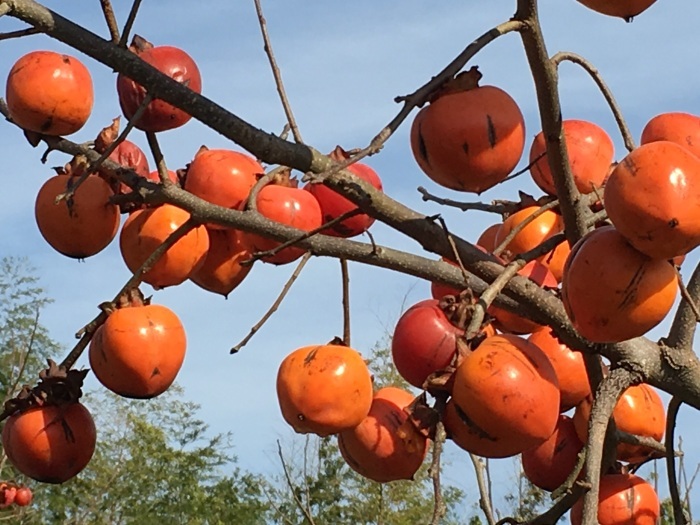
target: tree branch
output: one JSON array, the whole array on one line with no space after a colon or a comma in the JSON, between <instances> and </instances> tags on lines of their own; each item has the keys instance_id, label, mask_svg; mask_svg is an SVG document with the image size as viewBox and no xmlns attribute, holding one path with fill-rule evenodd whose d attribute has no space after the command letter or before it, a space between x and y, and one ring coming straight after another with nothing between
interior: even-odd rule
<instances>
[{"instance_id":1,"label":"tree branch","mask_svg":"<svg viewBox=\"0 0 700 525\"><path fill-rule=\"evenodd\" d=\"M633 138L620 108L611 91L597 69L587 60L583 57L577 54L570 52L559 52L551 58L553 64L557 67L564 61L569 61L582 67L592 78L602 93L614 116L625 144L626 149L631 152L636 146Z\"/></svg>"}]
</instances>

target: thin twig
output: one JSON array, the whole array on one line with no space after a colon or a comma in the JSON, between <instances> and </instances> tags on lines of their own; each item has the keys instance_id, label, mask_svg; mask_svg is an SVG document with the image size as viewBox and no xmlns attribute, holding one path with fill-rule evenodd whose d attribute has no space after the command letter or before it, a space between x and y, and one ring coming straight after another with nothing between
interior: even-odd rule
<instances>
[{"instance_id":1,"label":"thin twig","mask_svg":"<svg viewBox=\"0 0 700 525\"><path fill-rule=\"evenodd\" d=\"M446 506L442 496L440 476L440 461L443 447L446 437L444 426L441 421L438 421L435 432L435 438L433 443L432 460L429 470L429 475L433 481L434 499L434 505L432 519L429 525L438 525L446 512Z\"/></svg>"},{"instance_id":2,"label":"thin twig","mask_svg":"<svg viewBox=\"0 0 700 525\"><path fill-rule=\"evenodd\" d=\"M479 295L479 299L474 305L471 318L465 334L467 341L478 333L483 322L486 311L491 304L509 282L525 265L527 261L521 258L517 258L506 266L504 270L488 287L485 292Z\"/></svg>"},{"instance_id":3,"label":"thin twig","mask_svg":"<svg viewBox=\"0 0 700 525\"><path fill-rule=\"evenodd\" d=\"M137 14L142 0L134 0L126 22L120 39L118 45L123 48L127 47L127 42Z\"/></svg>"},{"instance_id":4,"label":"thin twig","mask_svg":"<svg viewBox=\"0 0 700 525\"><path fill-rule=\"evenodd\" d=\"M101 7L110 33L111 39L114 44L118 44L120 40L119 31L117 23L113 9L110 0L100 0Z\"/></svg>"},{"instance_id":5,"label":"thin twig","mask_svg":"<svg viewBox=\"0 0 700 525\"><path fill-rule=\"evenodd\" d=\"M669 486L669 491L673 505L674 521L677 525L684 525L688 523L683 507L679 493L675 463L674 445L675 437L675 430L677 417L682 401L680 398L673 396L668 405L665 435L666 457L667 474Z\"/></svg>"},{"instance_id":6,"label":"thin twig","mask_svg":"<svg viewBox=\"0 0 700 525\"><path fill-rule=\"evenodd\" d=\"M166 163L155 132L146 132L146 135L149 147L153 155L160 181L165 186L174 184L172 180L170 179Z\"/></svg>"},{"instance_id":7,"label":"thin twig","mask_svg":"<svg viewBox=\"0 0 700 525\"><path fill-rule=\"evenodd\" d=\"M304 143L300 133L287 96L282 79L281 72L277 64L273 51L270 38L267 29L267 24L261 6L260 0L254 0L259 23L264 43L264 49L269 61L283 108L294 138L297 143Z\"/></svg>"},{"instance_id":8,"label":"thin twig","mask_svg":"<svg viewBox=\"0 0 700 525\"><path fill-rule=\"evenodd\" d=\"M278 453L283 469L284 474L291 494L297 506L304 516L310 525L315 525L314 520L308 508L306 507L298 496L296 488L293 482L283 454L282 448L279 440L277 440Z\"/></svg>"},{"instance_id":9,"label":"thin twig","mask_svg":"<svg viewBox=\"0 0 700 525\"><path fill-rule=\"evenodd\" d=\"M241 342L236 345L230 350L230 354L235 354L248 343L255 334L275 312L286 296L295 280L296 280L306 264L311 257L311 252L306 252L288 280L285 284L276 300L263 316L250 330L250 331Z\"/></svg>"},{"instance_id":10,"label":"thin twig","mask_svg":"<svg viewBox=\"0 0 700 525\"><path fill-rule=\"evenodd\" d=\"M479 505L482 510L487 521L488 525L495 525L496 521L494 517L490 502L491 498L487 485L484 473L485 469L482 460L477 456L475 454L469 453L470 458L474 466L478 489L480 494Z\"/></svg>"},{"instance_id":11,"label":"thin twig","mask_svg":"<svg viewBox=\"0 0 700 525\"><path fill-rule=\"evenodd\" d=\"M527 172L542 158L546 155L546 151L539 154L533 159L523 168L509 175L497 184L502 184L509 181L514 179L519 176Z\"/></svg>"},{"instance_id":12,"label":"thin twig","mask_svg":"<svg viewBox=\"0 0 700 525\"><path fill-rule=\"evenodd\" d=\"M678 268L679 267L675 267L679 289L682 297L685 300L692 311L695 317L695 323L700 322L700 310L683 282L682 277Z\"/></svg>"},{"instance_id":13,"label":"thin twig","mask_svg":"<svg viewBox=\"0 0 700 525\"><path fill-rule=\"evenodd\" d=\"M12 39L19 38L36 34L40 34L43 32L39 29L34 27L4 33L0 33L0 41Z\"/></svg>"},{"instance_id":14,"label":"thin twig","mask_svg":"<svg viewBox=\"0 0 700 525\"><path fill-rule=\"evenodd\" d=\"M556 68L564 61L569 61L582 67L592 78L602 93L612 112L622 135L626 149L631 152L636 147L635 142L625 120L621 110L614 97L610 89L596 68L585 58L575 53L562 51L555 54L551 59Z\"/></svg>"},{"instance_id":15,"label":"thin twig","mask_svg":"<svg viewBox=\"0 0 700 525\"><path fill-rule=\"evenodd\" d=\"M351 329L349 285L349 278L348 261L345 259L340 259L341 268L342 290L343 320L343 343L347 346L351 346Z\"/></svg>"},{"instance_id":16,"label":"thin twig","mask_svg":"<svg viewBox=\"0 0 700 525\"><path fill-rule=\"evenodd\" d=\"M493 201L489 204L481 202L462 202L436 196L430 193L426 188L420 186L416 189L422 196L422 200L426 202L434 202L438 204L456 208L462 211L476 210L504 215L509 215L522 209L522 203L514 201L498 200Z\"/></svg>"},{"instance_id":17,"label":"thin twig","mask_svg":"<svg viewBox=\"0 0 700 525\"><path fill-rule=\"evenodd\" d=\"M5 393L3 403L15 395L14 393L21 381L30 355L31 355L33 349L37 331L39 326L39 321L40 311L37 307L37 310L31 332L28 345L21 362L17 375L9 389Z\"/></svg>"}]
</instances>

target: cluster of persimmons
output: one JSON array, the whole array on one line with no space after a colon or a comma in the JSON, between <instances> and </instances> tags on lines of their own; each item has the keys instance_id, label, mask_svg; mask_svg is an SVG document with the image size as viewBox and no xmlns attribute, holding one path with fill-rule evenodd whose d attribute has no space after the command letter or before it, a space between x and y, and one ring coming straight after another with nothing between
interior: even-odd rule
<instances>
[{"instance_id":1,"label":"cluster of persimmons","mask_svg":"<svg viewBox=\"0 0 700 525\"><path fill-rule=\"evenodd\" d=\"M371 373L358 351L338 343L311 345L288 354L278 370L277 391L283 418L298 432L337 436L342 455L355 471L378 482L412 478L423 462L439 420L455 444L480 457L503 458L521 454L525 475L537 486L552 492L570 477L586 441L592 396L583 356L564 345L549 328L490 303L475 335L466 331L480 299L471 292L433 283L431 297L412 306L398 319L391 349L397 370L409 384L445 401L439 410L430 413L423 397L393 386L374 391ZM581 335L593 342L617 342L644 335L666 317L677 294L677 266L685 255L700 243L700 223L692 219L700 192L691 182L690 174L700 171L699 118L689 114L669 113L652 118L642 133L642 145L615 163L613 141L601 127L584 120L564 120L562 124L574 183L589 199L592 212L607 212L574 247L565 240L520 267L518 273L561 297L572 323ZM117 121L98 134L95 151L154 183L176 184L211 204L234 209L253 209L270 219L304 231L348 238L367 232L374 219L356 210L355 205L323 184L310 183L301 188L284 170L258 185L265 171L257 159L240 151L201 148L183 171L151 170L144 152L127 140L120 140ZM457 191L480 193L507 179L521 159L526 145L524 118L516 102L502 88L479 84L481 75L474 67L441 87L412 122L411 147L419 167L437 184ZM91 257L117 237L125 265L134 273L191 216L173 204L145 204L143 198L110 172L79 156L42 186L36 200L36 223L45 240L60 253L75 258ZM104 387L129 398L152 398L168 389L184 361L186 332L174 311L146 300L136 287L103 308L107 320L95 330L89 349L90 367ZM80 473L92 456L97 435L89 412L78 402L79 394L54 400L49 387L26 394L4 426L3 443L8 458L20 472L40 481L60 483ZM141 280L157 289L190 281L211 292L227 295L247 276L253 259L283 265L302 257L304 250L294 246L279 247L279 241L213 224L194 224L142 273ZM47 51L35 51L20 58L8 75L6 97L11 120L30 134L68 135L83 127L92 110L93 96L89 71L76 58ZM540 206L558 197L542 132L531 143L529 172L546 197L528 200L482 234L475 244L507 265L565 230L556 206ZM124 116L136 127L152 134L184 125L191 116L159 99L151 100L142 86L119 74L116 86ZM612 414L619 431L660 440L664 434L665 414L661 398L649 385L640 384L625 391ZM145 61L199 93L202 84L196 64L181 50L136 38L130 49ZM625 512L659 516L658 500L651 486L635 475L617 472L601 478L601 501L645 493ZM618 443L617 460L635 465L654 456L648 447ZM381 180L369 166L355 162L348 169L381 191ZM42 379L45 384L74 375L54 367ZM572 511L572 521L580 522L581 502ZM331 155L343 161L348 155L339 147ZM129 213L120 229L120 214ZM47 418L61 425L43 425Z\"/></svg>"}]
</instances>

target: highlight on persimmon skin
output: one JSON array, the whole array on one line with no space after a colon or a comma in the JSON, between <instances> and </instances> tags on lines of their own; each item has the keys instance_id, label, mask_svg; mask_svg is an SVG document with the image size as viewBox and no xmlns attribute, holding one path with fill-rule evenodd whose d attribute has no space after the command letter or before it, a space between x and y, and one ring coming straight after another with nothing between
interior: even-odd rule
<instances>
[{"instance_id":1,"label":"highlight on persimmon skin","mask_svg":"<svg viewBox=\"0 0 700 525\"><path fill-rule=\"evenodd\" d=\"M675 268L667 260L654 260L633 248L613 226L603 226L588 233L576 243L567 261L562 282L562 300L568 316L579 333L589 341L602 343L619 342L642 336L663 320L673 305L678 288Z\"/></svg>"},{"instance_id":2,"label":"highlight on persimmon skin","mask_svg":"<svg viewBox=\"0 0 700 525\"><path fill-rule=\"evenodd\" d=\"M48 135L69 135L81 129L89 118L93 107L94 96L91 76L87 68L75 57L50 51L32 51L19 59L13 66L8 76L6 86L6 100L11 119L24 129Z\"/></svg>"},{"instance_id":3,"label":"highlight on persimmon skin","mask_svg":"<svg viewBox=\"0 0 700 525\"><path fill-rule=\"evenodd\" d=\"M427 438L422 434L407 420L408 416L404 410L415 398L410 392L396 387L385 387L375 393L369 413L356 427L338 433L338 443L341 454L350 467L363 476L381 483L404 479L412 479L422 464L427 452Z\"/></svg>"},{"instance_id":4,"label":"highlight on persimmon skin","mask_svg":"<svg viewBox=\"0 0 700 525\"><path fill-rule=\"evenodd\" d=\"M373 397L372 378L365 362L357 351L345 346L329 344L302 347L289 354L282 362L278 371L276 386L281 412L286 422L298 433L314 433L322 437L338 433L358 425L369 413Z\"/></svg>"}]
</instances>

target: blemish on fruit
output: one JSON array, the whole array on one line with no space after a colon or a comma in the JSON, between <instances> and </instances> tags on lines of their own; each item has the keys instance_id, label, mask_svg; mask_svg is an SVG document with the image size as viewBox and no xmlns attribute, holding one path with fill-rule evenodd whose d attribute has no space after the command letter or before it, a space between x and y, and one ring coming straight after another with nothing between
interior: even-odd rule
<instances>
[{"instance_id":1,"label":"blemish on fruit","mask_svg":"<svg viewBox=\"0 0 700 525\"><path fill-rule=\"evenodd\" d=\"M487 128L489 143L491 148L495 148L497 141L496 130L493 122L490 115L487 115Z\"/></svg>"}]
</instances>

